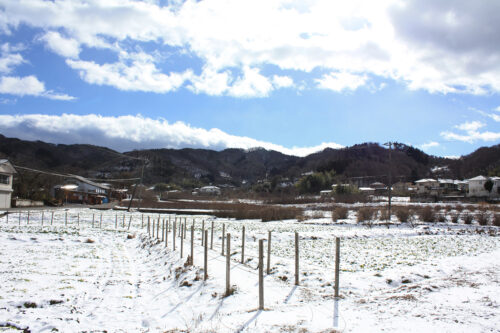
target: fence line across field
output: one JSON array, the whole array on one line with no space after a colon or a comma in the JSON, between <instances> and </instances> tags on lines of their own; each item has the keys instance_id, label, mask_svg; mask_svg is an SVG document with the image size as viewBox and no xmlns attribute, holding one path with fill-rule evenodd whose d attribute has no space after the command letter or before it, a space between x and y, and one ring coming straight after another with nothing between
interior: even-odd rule
<instances>
[{"instance_id":1,"label":"fence line across field","mask_svg":"<svg viewBox=\"0 0 500 333\"><path fill-rule=\"evenodd\" d=\"M210 227L205 228L205 219L197 223L196 218L191 218L191 243L189 259L189 265L194 263L195 248L201 244L204 253L209 250L208 233L210 228L210 250L214 251L214 233L222 231L220 235L220 255L226 259L226 294L230 294L230 278L231 262L242 264L253 270L259 269L259 273L264 269L263 254L260 250L260 243L267 241L266 274L272 274L272 230L267 230L267 239L264 239L265 235L264 231L254 235L248 235L244 223L241 223L241 237L234 238L235 247L232 251L229 225L231 230L238 231L239 223L235 225L229 220L225 222L208 219ZM168 247L169 232L172 232L172 250L176 251L176 238L180 238L180 257L184 258L184 239L186 239L188 226L188 216L173 214L147 214L136 212L120 212L106 211L99 214L98 228L109 230L121 231L130 230L131 226L144 231L151 237L165 243L165 247ZM50 210L51 216L49 225L53 226L55 221L61 225L64 219L64 227L73 226L80 227L86 223L94 228L96 220L96 213L92 211L92 218L85 215L81 217L79 212L68 214L68 210L60 211ZM335 297L339 297L340 247L340 239L335 237L335 258L334 267L316 265L308 262L307 267L312 266L322 270L334 270L334 283ZM26 210L28 211L8 212L4 218L8 224L10 214L19 214L18 223L21 227L23 214L27 225L33 226L36 221L36 213L39 213L40 221L40 226L44 227L45 210ZM305 249L301 249L299 232L295 231L294 235L295 285L300 285L300 257ZM259 262L258 267L252 267L249 262L251 258ZM199 232L200 243L194 242ZM247 250L254 250L257 255L249 254ZM127 215L129 215L129 222L127 227L125 221ZM237 260L234 255L241 254L241 259ZM283 259L292 259L282 254ZM208 270L208 261L203 268ZM205 253L204 261L208 260ZM147 224L145 225L145 217L147 217ZM240 234L236 231L235 236Z\"/></svg>"}]
</instances>

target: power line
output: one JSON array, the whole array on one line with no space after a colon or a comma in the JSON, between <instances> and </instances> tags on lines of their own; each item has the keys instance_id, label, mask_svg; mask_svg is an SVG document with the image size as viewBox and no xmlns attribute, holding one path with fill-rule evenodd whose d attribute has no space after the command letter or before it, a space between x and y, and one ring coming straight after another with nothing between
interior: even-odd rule
<instances>
[{"instance_id":1,"label":"power line","mask_svg":"<svg viewBox=\"0 0 500 333\"><path fill-rule=\"evenodd\" d=\"M79 175L69 174L63 174L45 171L29 168L16 165L12 165L16 168L21 169L28 171L49 175L66 178L74 177ZM113 179L104 179L88 178L82 176L80 176L89 180L111 181L132 181L139 180L142 178L133 178Z\"/></svg>"}]
</instances>

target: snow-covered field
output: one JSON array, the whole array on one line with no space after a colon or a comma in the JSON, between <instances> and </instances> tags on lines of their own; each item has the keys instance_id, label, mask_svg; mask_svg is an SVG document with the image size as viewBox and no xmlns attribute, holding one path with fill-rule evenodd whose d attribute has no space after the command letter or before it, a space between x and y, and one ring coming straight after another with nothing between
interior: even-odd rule
<instances>
[{"instance_id":1,"label":"snow-covered field","mask_svg":"<svg viewBox=\"0 0 500 333\"><path fill-rule=\"evenodd\" d=\"M400 225L366 227L354 223L354 218L335 225L326 217L297 222L293 220L262 223L257 221L235 221L199 216L182 217L190 226L195 218L194 267L184 265L190 250L190 231L184 242L184 258L180 258L180 238L176 239L176 251L172 251L172 231L167 242L148 236L146 218L157 219L159 215L83 209L56 210L51 224L51 212L45 212L42 226L41 211L31 211L29 219L25 212L0 218L0 332L28 329L32 332L54 331L65 332L307 332L500 332L500 231L498 227L439 223L416 223L415 227ZM257 247L259 239L266 239L272 230L271 274L265 276L264 311L258 311L258 290ZM236 289L232 295L225 297L225 259L221 254L222 224L231 235L231 285ZM214 249L208 251L208 281L203 281L203 249L201 245L202 220L209 230L214 221ZM341 237L340 298L334 299L334 277L335 237ZM300 286L294 286L294 234L297 230L300 236ZM246 228L245 264L240 263L242 225ZM161 214L161 218L173 220L174 215Z\"/></svg>"}]
</instances>

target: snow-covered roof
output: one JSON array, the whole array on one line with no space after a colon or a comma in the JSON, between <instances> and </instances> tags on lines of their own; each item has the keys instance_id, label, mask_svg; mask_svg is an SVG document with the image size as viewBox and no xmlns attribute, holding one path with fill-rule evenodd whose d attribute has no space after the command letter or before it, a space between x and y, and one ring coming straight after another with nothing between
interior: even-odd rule
<instances>
[{"instance_id":1,"label":"snow-covered roof","mask_svg":"<svg viewBox=\"0 0 500 333\"><path fill-rule=\"evenodd\" d=\"M487 180L487 178L481 175L477 176L473 178L470 178L469 181L482 181Z\"/></svg>"},{"instance_id":2,"label":"snow-covered roof","mask_svg":"<svg viewBox=\"0 0 500 333\"><path fill-rule=\"evenodd\" d=\"M88 179L84 177L76 175L73 175L68 178L72 178L84 183L89 184L89 185L108 190L110 187L104 184L102 184L91 181Z\"/></svg>"},{"instance_id":3,"label":"snow-covered roof","mask_svg":"<svg viewBox=\"0 0 500 333\"><path fill-rule=\"evenodd\" d=\"M3 172L13 173L17 173L15 169L11 163L6 159L0 159L0 168L4 169L3 170Z\"/></svg>"},{"instance_id":4,"label":"snow-covered roof","mask_svg":"<svg viewBox=\"0 0 500 333\"><path fill-rule=\"evenodd\" d=\"M455 183L454 180L450 179L438 179L438 182L444 184L453 184Z\"/></svg>"},{"instance_id":5,"label":"snow-covered roof","mask_svg":"<svg viewBox=\"0 0 500 333\"><path fill-rule=\"evenodd\" d=\"M417 183L421 183L434 182L438 182L434 179L421 179L414 182Z\"/></svg>"}]
</instances>

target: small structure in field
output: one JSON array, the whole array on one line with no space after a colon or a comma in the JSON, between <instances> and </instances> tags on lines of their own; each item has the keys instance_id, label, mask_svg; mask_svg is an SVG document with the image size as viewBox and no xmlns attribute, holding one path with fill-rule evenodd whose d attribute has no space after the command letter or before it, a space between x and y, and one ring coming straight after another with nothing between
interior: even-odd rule
<instances>
[{"instance_id":1,"label":"small structure in field","mask_svg":"<svg viewBox=\"0 0 500 333\"><path fill-rule=\"evenodd\" d=\"M201 187L198 191L199 194L204 195L219 195L221 194L221 190L219 187L215 186L203 186L205 187Z\"/></svg>"},{"instance_id":2,"label":"small structure in field","mask_svg":"<svg viewBox=\"0 0 500 333\"><path fill-rule=\"evenodd\" d=\"M17 172L13 166L8 160L4 159L0 159L0 209L7 209L11 207L11 196L13 191L12 187L13 183L13 175Z\"/></svg>"},{"instance_id":3,"label":"small structure in field","mask_svg":"<svg viewBox=\"0 0 500 333\"><path fill-rule=\"evenodd\" d=\"M75 175L67 178L64 185L58 185L54 187L54 197L62 199L66 202L78 203L95 204L107 203L109 199L110 189L109 185L97 183L83 177Z\"/></svg>"}]
</instances>

